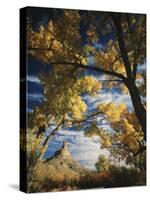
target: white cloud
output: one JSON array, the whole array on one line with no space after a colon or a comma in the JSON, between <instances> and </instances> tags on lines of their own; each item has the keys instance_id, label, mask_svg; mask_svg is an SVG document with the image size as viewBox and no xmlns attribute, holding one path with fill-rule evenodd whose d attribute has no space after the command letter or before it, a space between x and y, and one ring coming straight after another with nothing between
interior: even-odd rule
<instances>
[{"instance_id":1,"label":"white cloud","mask_svg":"<svg viewBox=\"0 0 150 200\"><path fill-rule=\"evenodd\" d=\"M137 68L139 72L147 71L146 70L146 63L142 64L143 65L139 64Z\"/></svg>"},{"instance_id":2,"label":"white cloud","mask_svg":"<svg viewBox=\"0 0 150 200\"><path fill-rule=\"evenodd\" d=\"M138 79L136 81L136 86L139 87L144 83L144 79L142 78Z\"/></svg>"},{"instance_id":3,"label":"white cloud","mask_svg":"<svg viewBox=\"0 0 150 200\"><path fill-rule=\"evenodd\" d=\"M113 101L113 95L111 93L107 92L103 93L101 93L97 95L97 100L95 101L99 101L101 103L111 103L109 102Z\"/></svg>"},{"instance_id":4,"label":"white cloud","mask_svg":"<svg viewBox=\"0 0 150 200\"><path fill-rule=\"evenodd\" d=\"M34 76L27 76L27 81L28 81L40 84L41 82L38 77Z\"/></svg>"},{"instance_id":5,"label":"white cloud","mask_svg":"<svg viewBox=\"0 0 150 200\"><path fill-rule=\"evenodd\" d=\"M36 94L27 94L27 98L30 100L37 101L42 101L44 98L43 94L39 93L34 93Z\"/></svg>"},{"instance_id":6,"label":"white cloud","mask_svg":"<svg viewBox=\"0 0 150 200\"><path fill-rule=\"evenodd\" d=\"M96 136L92 138L89 138L84 136L84 132L82 131L66 130L62 129L54 136L52 140L49 144L49 147L46 153L46 157L48 157L54 154L56 150L60 148L64 140L68 142L68 148L73 158L82 165L87 168L91 169L95 169L95 164L97 160L99 155L105 153L103 154L108 154L108 152L100 149L100 141L99 137Z\"/></svg>"},{"instance_id":7,"label":"white cloud","mask_svg":"<svg viewBox=\"0 0 150 200\"><path fill-rule=\"evenodd\" d=\"M84 99L85 101L89 106L89 110L91 110L97 107L98 104L103 103L108 103L113 102L117 104L121 103L125 103L129 109L133 109L132 102L130 97L131 96L127 94L125 95L121 94L118 92L111 92L113 93L109 92L102 91L95 96L96 97L88 95L87 95L83 97L83 101Z\"/></svg>"},{"instance_id":8,"label":"white cloud","mask_svg":"<svg viewBox=\"0 0 150 200\"><path fill-rule=\"evenodd\" d=\"M113 101L113 97L111 93L109 92L102 92L102 91L95 96L93 96L87 95L83 97L83 101L84 99L88 106L88 111L90 111L94 109L96 109L96 108L99 103L109 103Z\"/></svg>"},{"instance_id":9,"label":"white cloud","mask_svg":"<svg viewBox=\"0 0 150 200\"><path fill-rule=\"evenodd\" d=\"M88 65L94 65L95 63L94 56L89 56L88 59Z\"/></svg>"},{"instance_id":10,"label":"white cloud","mask_svg":"<svg viewBox=\"0 0 150 200\"><path fill-rule=\"evenodd\" d=\"M121 95L116 95L114 101L116 104L125 103L128 108L130 111L133 110L133 107L130 95L126 94L126 95L119 94Z\"/></svg>"},{"instance_id":11,"label":"white cloud","mask_svg":"<svg viewBox=\"0 0 150 200\"><path fill-rule=\"evenodd\" d=\"M97 49L101 50L105 48L104 47L101 43L97 43L95 42L93 46Z\"/></svg>"}]
</instances>

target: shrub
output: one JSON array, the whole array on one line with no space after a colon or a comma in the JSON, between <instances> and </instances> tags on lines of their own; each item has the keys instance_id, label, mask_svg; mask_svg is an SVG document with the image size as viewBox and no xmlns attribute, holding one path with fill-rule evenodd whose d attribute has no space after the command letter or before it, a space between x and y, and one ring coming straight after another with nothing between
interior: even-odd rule
<instances>
[{"instance_id":1,"label":"shrub","mask_svg":"<svg viewBox=\"0 0 150 200\"><path fill-rule=\"evenodd\" d=\"M111 166L110 171L110 172L112 179L114 188L115 187L132 186L141 185L145 185L146 180L145 179L145 173L141 171L139 171L134 168L121 167Z\"/></svg>"},{"instance_id":2,"label":"shrub","mask_svg":"<svg viewBox=\"0 0 150 200\"><path fill-rule=\"evenodd\" d=\"M102 187L109 187L107 186L111 185L112 179L110 175L111 174L109 174L105 172L101 172L99 173L95 173L85 176L80 177L79 183L79 187L82 188L87 188Z\"/></svg>"}]
</instances>

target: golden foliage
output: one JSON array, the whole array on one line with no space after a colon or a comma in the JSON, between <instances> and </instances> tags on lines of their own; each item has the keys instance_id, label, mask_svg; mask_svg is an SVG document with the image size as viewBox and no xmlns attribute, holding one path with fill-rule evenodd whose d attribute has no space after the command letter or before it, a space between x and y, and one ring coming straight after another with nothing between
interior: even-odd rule
<instances>
[{"instance_id":1,"label":"golden foliage","mask_svg":"<svg viewBox=\"0 0 150 200\"><path fill-rule=\"evenodd\" d=\"M129 92L129 91L125 84L122 84L121 87L122 94L128 94Z\"/></svg>"},{"instance_id":2,"label":"golden foliage","mask_svg":"<svg viewBox=\"0 0 150 200\"><path fill-rule=\"evenodd\" d=\"M104 104L99 104L98 107L99 111L105 116L105 118L109 123L112 130L113 131L106 131L105 129L101 128L95 123L94 123L89 127L85 133L85 135L90 137L94 135L100 136L100 138L101 148L109 150L113 156L117 158L117 156L120 160L124 160L126 157L127 159L131 152L132 153L134 154L139 150L140 144L143 140L143 133L138 121L134 112L129 112L126 106L122 103L118 105L111 103L105 104L107 103L102 103Z\"/></svg>"},{"instance_id":3,"label":"golden foliage","mask_svg":"<svg viewBox=\"0 0 150 200\"><path fill-rule=\"evenodd\" d=\"M78 72L79 71L71 68L73 67L68 66L65 68L60 65L56 65L54 69L53 73L49 73L45 74L40 77L44 89L44 93L45 99L44 105L46 105L46 110L50 113L48 114L52 116L53 120L58 120L65 116L65 118L71 117L74 119L79 119L83 118L85 111L86 113L87 106L83 100L81 96L83 93L87 93L91 95L96 95L96 94L101 88L101 84L92 76L87 76L79 78L77 76ZM44 117L46 111L44 109Z\"/></svg>"},{"instance_id":4,"label":"golden foliage","mask_svg":"<svg viewBox=\"0 0 150 200\"><path fill-rule=\"evenodd\" d=\"M34 153L40 154L41 150L42 150L42 146L43 136L39 136L37 139L36 134L34 134L32 130L28 129L27 136L26 135L27 141L27 152L30 156L31 153L35 154Z\"/></svg>"},{"instance_id":5,"label":"golden foliage","mask_svg":"<svg viewBox=\"0 0 150 200\"><path fill-rule=\"evenodd\" d=\"M119 52L118 54L119 50L118 43L116 43L111 40L109 42L108 40L107 48L104 52L104 50L99 51L95 53L95 61L97 66L101 66L101 67L111 71L114 71L120 73L124 75L126 75L125 68L123 63L121 59L120 60Z\"/></svg>"},{"instance_id":6,"label":"golden foliage","mask_svg":"<svg viewBox=\"0 0 150 200\"><path fill-rule=\"evenodd\" d=\"M84 65L88 64L87 63L87 57L85 57L84 53L81 47L80 46L80 35L79 30L80 16L77 11L69 11L65 10L61 17L62 20L58 19L52 20L50 20L47 26L47 27L42 25L40 26L39 31L34 31L32 27L31 26L28 30L28 47L29 51L33 56L41 61L46 64L57 61L66 61L82 63Z\"/></svg>"},{"instance_id":7,"label":"golden foliage","mask_svg":"<svg viewBox=\"0 0 150 200\"><path fill-rule=\"evenodd\" d=\"M42 144L44 137L45 136L39 136L37 139L35 132L37 131L34 129L27 129L27 133L26 130L21 129L20 138L20 146L21 150L25 152L26 154L27 152L27 157L28 161L34 163L41 153L43 148Z\"/></svg>"},{"instance_id":8,"label":"golden foliage","mask_svg":"<svg viewBox=\"0 0 150 200\"><path fill-rule=\"evenodd\" d=\"M84 77L79 79L77 84L78 84L79 87L82 92L87 92L93 95L95 95L101 88L102 87L100 82L96 80L93 76L86 76Z\"/></svg>"},{"instance_id":9,"label":"golden foliage","mask_svg":"<svg viewBox=\"0 0 150 200\"><path fill-rule=\"evenodd\" d=\"M102 129L100 129L100 133L101 143L101 148L103 149L107 148L105 149L108 149L112 147L112 138L109 132Z\"/></svg>"},{"instance_id":10,"label":"golden foliage","mask_svg":"<svg viewBox=\"0 0 150 200\"><path fill-rule=\"evenodd\" d=\"M73 105L71 109L72 115L73 118L76 119L82 119L83 115L83 112L84 114L87 108L87 106L84 102L80 96L78 96L76 97L71 99L71 101L72 105Z\"/></svg>"},{"instance_id":11,"label":"golden foliage","mask_svg":"<svg viewBox=\"0 0 150 200\"><path fill-rule=\"evenodd\" d=\"M120 121L123 113L126 109L126 107L124 103L120 103L119 105L115 105L114 103L108 103L110 104L105 103L103 104L99 104L98 107L99 111L101 111L101 112L106 114L107 121L108 120L112 122L115 122Z\"/></svg>"}]
</instances>

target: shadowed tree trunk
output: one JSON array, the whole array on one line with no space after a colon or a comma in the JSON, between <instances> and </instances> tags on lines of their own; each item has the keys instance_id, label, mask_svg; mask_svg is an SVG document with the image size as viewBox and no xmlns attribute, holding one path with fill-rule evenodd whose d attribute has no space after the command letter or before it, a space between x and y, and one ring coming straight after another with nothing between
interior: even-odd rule
<instances>
[{"instance_id":1,"label":"shadowed tree trunk","mask_svg":"<svg viewBox=\"0 0 150 200\"><path fill-rule=\"evenodd\" d=\"M127 76L125 83L129 91L134 109L135 111L135 113L138 119L144 133L144 139L146 142L146 111L142 103L140 95L137 86L136 88L135 79L136 74L133 75L131 68L131 66L129 60L127 51L124 39L124 35L121 22L121 18L122 18L121 14L112 14L112 19L114 23L116 30L116 32L118 40L119 47L120 49L120 53L123 60Z\"/></svg>"},{"instance_id":2,"label":"shadowed tree trunk","mask_svg":"<svg viewBox=\"0 0 150 200\"><path fill-rule=\"evenodd\" d=\"M127 86L129 90L130 95L132 100L133 108L134 106L135 113L138 119L144 133L144 139L146 142L146 111L142 103L140 95L138 89L134 83L131 84L130 82Z\"/></svg>"}]
</instances>

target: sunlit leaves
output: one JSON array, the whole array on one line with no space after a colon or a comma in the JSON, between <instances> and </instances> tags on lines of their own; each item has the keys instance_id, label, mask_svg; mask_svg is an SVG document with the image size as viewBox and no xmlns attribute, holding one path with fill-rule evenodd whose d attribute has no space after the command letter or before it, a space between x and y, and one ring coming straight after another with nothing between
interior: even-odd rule
<instances>
[{"instance_id":1,"label":"sunlit leaves","mask_svg":"<svg viewBox=\"0 0 150 200\"><path fill-rule=\"evenodd\" d=\"M36 134L36 130L34 129L30 130L32 129L27 129L27 133L26 130L21 129L20 137L20 141L21 149L22 150L27 154L27 159L28 163L33 164L34 164L41 153L42 151L42 145L43 137L45 136L39 136L37 139L35 132Z\"/></svg>"},{"instance_id":2,"label":"sunlit leaves","mask_svg":"<svg viewBox=\"0 0 150 200\"><path fill-rule=\"evenodd\" d=\"M92 76L87 76L79 78L77 77L78 71L78 69L73 69L69 66L65 68L60 65L56 66L53 72L54 73L43 74L45 75L41 76L41 81L43 85L45 98L46 98L45 103L47 106L48 112L55 118L61 118L65 115L67 117L71 117L75 119L81 119L86 111L87 107L81 96L83 94L87 93L91 95L96 95L96 94L101 88L101 84Z\"/></svg>"},{"instance_id":3,"label":"sunlit leaves","mask_svg":"<svg viewBox=\"0 0 150 200\"><path fill-rule=\"evenodd\" d=\"M84 77L79 79L77 85L78 83L78 87L79 87L81 92L87 92L93 95L97 93L99 90L100 92L101 87L102 87L100 82L93 77L91 76L86 76Z\"/></svg>"},{"instance_id":4,"label":"sunlit leaves","mask_svg":"<svg viewBox=\"0 0 150 200\"><path fill-rule=\"evenodd\" d=\"M112 122L116 122L121 120L121 116L122 114L126 109L126 108L125 104L121 103L118 105L113 104L115 103L111 103L107 104L99 104L98 107L99 111L100 111L106 114L106 118L110 121Z\"/></svg>"},{"instance_id":5,"label":"sunlit leaves","mask_svg":"<svg viewBox=\"0 0 150 200\"><path fill-rule=\"evenodd\" d=\"M121 84L121 88L122 94L128 94L129 93L128 89L125 84Z\"/></svg>"},{"instance_id":6,"label":"sunlit leaves","mask_svg":"<svg viewBox=\"0 0 150 200\"><path fill-rule=\"evenodd\" d=\"M129 112L125 105L123 104L116 105L111 103L107 104L100 104L98 107L102 113L103 111L105 115L107 120L109 121L112 128L116 131L117 131L117 137L119 137L118 134L119 133L123 134L123 138L122 138L124 142L127 141L128 141L127 143L130 143L134 146L133 148L137 150L138 148L138 141L141 141L143 137L142 131L135 114L134 112ZM130 141L128 140L132 140L132 142ZM119 139L121 139L120 137Z\"/></svg>"},{"instance_id":7,"label":"sunlit leaves","mask_svg":"<svg viewBox=\"0 0 150 200\"><path fill-rule=\"evenodd\" d=\"M82 54L82 50L80 46L80 35L79 30L80 16L77 11L67 11L67 10L62 13L61 19L63 19L64 20L60 20L57 16L55 20L50 20L47 26L40 25L39 30L40 31L34 31L32 27L28 30L28 45L29 53L30 53L35 57L44 63L48 63L61 60L78 61L85 65L87 63L86 60L85 56ZM80 54L80 58L76 59L75 54Z\"/></svg>"},{"instance_id":8,"label":"sunlit leaves","mask_svg":"<svg viewBox=\"0 0 150 200\"><path fill-rule=\"evenodd\" d=\"M112 130L113 131L108 131L103 128L102 128L95 123L91 124L87 130L86 129L85 135L89 137L96 135L100 137L101 149L106 149L110 152L112 157L116 160L116 159L121 160L125 160L128 164L129 160L128 156L133 157L138 151L140 147L140 144L143 140L143 133L141 127L138 122L138 121L134 112L129 112L127 108L124 103L117 105L112 103L104 104L98 104L98 108L101 113L101 115L104 115L106 120L108 121Z\"/></svg>"},{"instance_id":9,"label":"sunlit leaves","mask_svg":"<svg viewBox=\"0 0 150 200\"><path fill-rule=\"evenodd\" d=\"M108 149L112 147L112 137L109 131L106 131L101 128L100 131L101 146L102 149L106 149L104 148Z\"/></svg>"},{"instance_id":10,"label":"sunlit leaves","mask_svg":"<svg viewBox=\"0 0 150 200\"><path fill-rule=\"evenodd\" d=\"M111 40L109 40L107 45L105 49L103 50L101 50L95 53L95 59L96 65L104 68L108 70L117 72L121 74L126 75L125 68L123 63L121 59L120 58L119 52L118 43L116 43Z\"/></svg>"},{"instance_id":11,"label":"sunlit leaves","mask_svg":"<svg viewBox=\"0 0 150 200\"><path fill-rule=\"evenodd\" d=\"M40 153L40 152L42 149L42 138L43 140L42 136L40 136L37 138L35 133L32 132L34 131L28 130L27 137L26 135L27 139L27 150L29 154L32 153Z\"/></svg>"},{"instance_id":12,"label":"sunlit leaves","mask_svg":"<svg viewBox=\"0 0 150 200\"><path fill-rule=\"evenodd\" d=\"M73 104L72 109L71 113L72 111L72 117L76 119L82 119L83 115L83 112L84 114L87 108L87 106L81 98L79 95L74 101L73 99Z\"/></svg>"}]
</instances>

